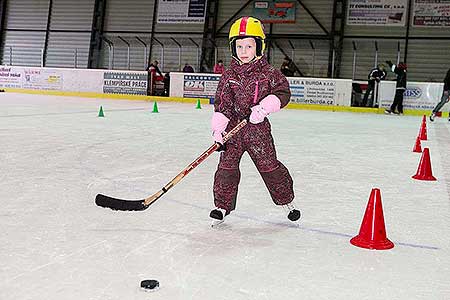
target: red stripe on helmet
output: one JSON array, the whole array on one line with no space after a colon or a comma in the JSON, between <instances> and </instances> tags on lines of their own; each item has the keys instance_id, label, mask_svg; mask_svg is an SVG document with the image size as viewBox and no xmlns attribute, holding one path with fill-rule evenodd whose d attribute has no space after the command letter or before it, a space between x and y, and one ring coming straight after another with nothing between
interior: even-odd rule
<instances>
[{"instance_id":1,"label":"red stripe on helmet","mask_svg":"<svg viewBox=\"0 0 450 300\"><path fill-rule=\"evenodd\" d=\"M247 24L248 22L248 17L243 17L240 24L239 32L239 36L244 35L246 35Z\"/></svg>"}]
</instances>

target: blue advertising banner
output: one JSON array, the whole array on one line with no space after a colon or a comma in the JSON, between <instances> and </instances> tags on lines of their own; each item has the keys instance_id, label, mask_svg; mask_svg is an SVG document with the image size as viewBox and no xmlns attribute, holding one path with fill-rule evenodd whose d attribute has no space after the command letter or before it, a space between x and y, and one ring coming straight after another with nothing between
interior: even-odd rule
<instances>
[{"instance_id":1,"label":"blue advertising banner","mask_svg":"<svg viewBox=\"0 0 450 300\"><path fill-rule=\"evenodd\" d=\"M214 75L184 75L183 86L183 97L196 98L196 97L203 98L209 98L211 104L214 103L214 99L218 84L221 76L219 75Z\"/></svg>"}]
</instances>

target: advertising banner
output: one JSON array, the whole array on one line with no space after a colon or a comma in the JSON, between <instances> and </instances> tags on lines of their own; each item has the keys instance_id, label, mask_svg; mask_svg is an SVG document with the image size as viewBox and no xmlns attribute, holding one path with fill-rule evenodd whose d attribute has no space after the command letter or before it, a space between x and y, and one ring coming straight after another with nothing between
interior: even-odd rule
<instances>
[{"instance_id":1,"label":"advertising banner","mask_svg":"<svg viewBox=\"0 0 450 300\"><path fill-rule=\"evenodd\" d=\"M187 97L194 98L198 97L201 98L210 98L210 103L214 103L214 99L218 84L221 76L213 74L188 74L183 76L183 97Z\"/></svg>"},{"instance_id":2,"label":"advertising banner","mask_svg":"<svg viewBox=\"0 0 450 300\"><path fill-rule=\"evenodd\" d=\"M440 100L443 89L443 83L410 82L408 82L407 89L404 93L403 105L405 110L432 110ZM387 108L391 106L395 95L396 85L395 81L381 81L380 85L379 98L380 107Z\"/></svg>"},{"instance_id":3,"label":"advertising banner","mask_svg":"<svg viewBox=\"0 0 450 300\"><path fill-rule=\"evenodd\" d=\"M0 86L4 88L22 88L22 77L23 79L22 71L21 69L17 69L10 67L6 67L2 66L1 68L0 66Z\"/></svg>"},{"instance_id":4,"label":"advertising banner","mask_svg":"<svg viewBox=\"0 0 450 300\"><path fill-rule=\"evenodd\" d=\"M159 0L158 5L157 22L169 24L204 23L205 19L206 11L206 0Z\"/></svg>"},{"instance_id":5,"label":"advertising banner","mask_svg":"<svg viewBox=\"0 0 450 300\"><path fill-rule=\"evenodd\" d=\"M413 26L420 27L450 27L450 0L414 0L413 21Z\"/></svg>"},{"instance_id":6,"label":"advertising banner","mask_svg":"<svg viewBox=\"0 0 450 300\"><path fill-rule=\"evenodd\" d=\"M306 104L334 105L334 100L336 93L335 82L326 80L316 79L311 80L299 79L290 78L289 81L291 93L291 102Z\"/></svg>"},{"instance_id":7,"label":"advertising banner","mask_svg":"<svg viewBox=\"0 0 450 300\"><path fill-rule=\"evenodd\" d=\"M408 0L348 0L347 21L347 25L368 25L375 26L373 25L388 26L405 26L407 4Z\"/></svg>"},{"instance_id":8,"label":"advertising banner","mask_svg":"<svg viewBox=\"0 0 450 300\"><path fill-rule=\"evenodd\" d=\"M296 2L292 1L255 1L253 8L253 16L260 20L264 23L295 23L296 9Z\"/></svg>"},{"instance_id":9,"label":"advertising banner","mask_svg":"<svg viewBox=\"0 0 450 300\"><path fill-rule=\"evenodd\" d=\"M56 69L32 68L24 68L22 88L26 89L43 90L47 90L62 91L63 87L63 75L61 71Z\"/></svg>"},{"instance_id":10,"label":"advertising banner","mask_svg":"<svg viewBox=\"0 0 450 300\"><path fill-rule=\"evenodd\" d=\"M103 75L103 93L118 94L143 95L147 95L148 74L141 72L137 73L129 72L105 72Z\"/></svg>"}]
</instances>

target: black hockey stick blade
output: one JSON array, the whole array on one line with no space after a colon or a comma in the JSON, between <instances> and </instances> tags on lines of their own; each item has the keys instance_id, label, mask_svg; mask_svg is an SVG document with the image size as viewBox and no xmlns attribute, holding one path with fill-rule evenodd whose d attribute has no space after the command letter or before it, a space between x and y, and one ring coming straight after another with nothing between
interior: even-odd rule
<instances>
[{"instance_id":1,"label":"black hockey stick blade","mask_svg":"<svg viewBox=\"0 0 450 300\"><path fill-rule=\"evenodd\" d=\"M160 190L154 194L145 199L139 200L127 200L119 199L103 195L104 194L98 194L95 201L97 205L103 207L121 211L142 211L146 209L180 181L207 158L219 148L219 144L215 143L205 151L185 168ZM247 120L245 118L223 137L225 143L227 141L236 133L247 124Z\"/></svg>"},{"instance_id":2,"label":"black hockey stick blade","mask_svg":"<svg viewBox=\"0 0 450 300\"><path fill-rule=\"evenodd\" d=\"M119 199L107 196L102 194L98 194L95 201L96 205L114 210L125 211L141 211L147 209L150 204L149 205L145 205L144 201L146 200L145 199L139 200L127 200Z\"/></svg>"}]
</instances>

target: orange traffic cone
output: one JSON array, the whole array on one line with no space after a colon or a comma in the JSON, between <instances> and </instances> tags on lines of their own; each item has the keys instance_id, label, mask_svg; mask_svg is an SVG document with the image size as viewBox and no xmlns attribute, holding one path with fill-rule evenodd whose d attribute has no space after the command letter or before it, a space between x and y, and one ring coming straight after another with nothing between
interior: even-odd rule
<instances>
[{"instance_id":1,"label":"orange traffic cone","mask_svg":"<svg viewBox=\"0 0 450 300\"><path fill-rule=\"evenodd\" d=\"M426 121L423 120L419 131L419 138L422 140L427 140L427 132Z\"/></svg>"},{"instance_id":2,"label":"orange traffic cone","mask_svg":"<svg viewBox=\"0 0 450 300\"><path fill-rule=\"evenodd\" d=\"M426 128L426 115L423 115L422 121L422 125L425 125Z\"/></svg>"},{"instance_id":3,"label":"orange traffic cone","mask_svg":"<svg viewBox=\"0 0 450 300\"><path fill-rule=\"evenodd\" d=\"M362 223L360 229L359 234L351 239L350 243L358 247L370 249L383 250L394 248L394 244L387 238L386 233L380 191L378 188L373 188L370 195L369 201L367 205Z\"/></svg>"},{"instance_id":4,"label":"orange traffic cone","mask_svg":"<svg viewBox=\"0 0 450 300\"><path fill-rule=\"evenodd\" d=\"M437 180L432 174L431 162L430 159L429 148L424 148L423 151L416 174L411 177L418 180L422 180L433 181Z\"/></svg>"},{"instance_id":5,"label":"orange traffic cone","mask_svg":"<svg viewBox=\"0 0 450 300\"><path fill-rule=\"evenodd\" d=\"M413 152L421 153L422 151L420 138L418 137L417 136L415 144L413 148Z\"/></svg>"}]
</instances>

